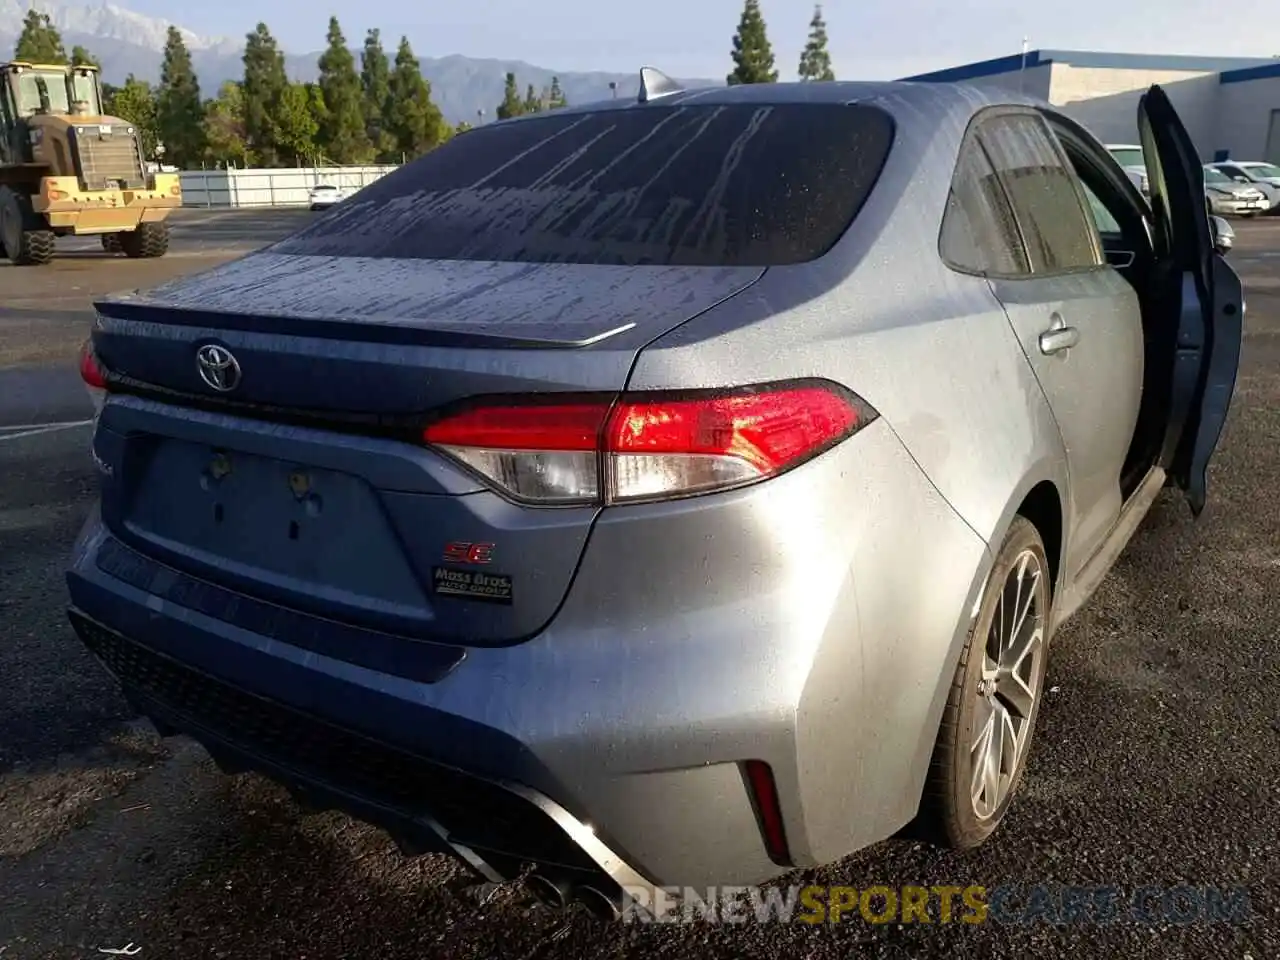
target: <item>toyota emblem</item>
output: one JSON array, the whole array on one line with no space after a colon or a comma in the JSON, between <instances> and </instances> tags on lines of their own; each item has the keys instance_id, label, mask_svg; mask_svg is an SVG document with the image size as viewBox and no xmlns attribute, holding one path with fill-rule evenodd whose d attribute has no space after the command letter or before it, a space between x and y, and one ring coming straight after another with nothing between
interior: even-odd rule
<instances>
[{"instance_id":1,"label":"toyota emblem","mask_svg":"<svg viewBox=\"0 0 1280 960\"><path fill-rule=\"evenodd\" d=\"M215 344L208 344L199 348L196 355L198 372L202 381L212 389L221 392L230 392L238 386L241 378L241 369L238 362L230 351L223 347Z\"/></svg>"}]
</instances>

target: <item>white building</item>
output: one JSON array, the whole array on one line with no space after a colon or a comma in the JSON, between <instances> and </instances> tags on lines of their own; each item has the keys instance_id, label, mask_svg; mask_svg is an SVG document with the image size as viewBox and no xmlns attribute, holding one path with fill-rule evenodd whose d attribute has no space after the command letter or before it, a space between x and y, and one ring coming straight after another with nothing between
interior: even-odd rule
<instances>
[{"instance_id":1,"label":"white building","mask_svg":"<svg viewBox=\"0 0 1280 960\"><path fill-rule=\"evenodd\" d=\"M1168 93L1205 161L1226 159L1280 161L1280 58L1261 58L1165 56L1054 50L1038 50L904 78L924 82L964 82L1015 89L1048 101L1086 126L1106 143L1137 143L1136 111L1139 96L1152 84L1160 84Z\"/></svg>"}]
</instances>

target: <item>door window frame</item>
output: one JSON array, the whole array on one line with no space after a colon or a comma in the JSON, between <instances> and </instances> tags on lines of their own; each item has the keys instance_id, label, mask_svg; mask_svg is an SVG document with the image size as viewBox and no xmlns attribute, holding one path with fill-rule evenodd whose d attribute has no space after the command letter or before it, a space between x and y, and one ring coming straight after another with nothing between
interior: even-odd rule
<instances>
[{"instance_id":1,"label":"door window frame","mask_svg":"<svg viewBox=\"0 0 1280 960\"><path fill-rule=\"evenodd\" d=\"M1107 149L1080 124L1065 115L1046 108L1040 108L1039 112L1049 127L1072 169L1073 175L1083 190L1083 182L1070 155L1071 151L1080 154L1081 158L1107 186L1106 196L1098 195L1099 200L1121 227L1124 239L1129 241L1131 232L1140 233L1149 255L1154 256L1150 210L1138 189ZM1124 206L1122 212L1111 206L1111 202ZM1069 142L1072 151L1066 150Z\"/></svg>"},{"instance_id":2,"label":"door window frame","mask_svg":"<svg viewBox=\"0 0 1280 960\"><path fill-rule=\"evenodd\" d=\"M1028 264L1028 271L1009 274L977 270L952 261L942 248L943 224L939 228L938 246L940 258L949 269L959 273L1006 281L1044 279L1092 273L1101 270L1113 269L1106 260L1106 252L1080 179L1058 136L1047 112L1030 106L1001 104L984 107L973 114L962 136L950 180L954 186L967 150L977 149L983 154L986 164L996 173L996 181L1005 210L1015 227L1021 249L1022 260ZM1011 116L1032 119L1044 130L1055 156L1068 175L1076 201L1091 237L1096 263L1049 270L1034 271L1025 226L1019 217L997 168L981 136L984 127L994 120ZM944 219L950 213L944 210Z\"/></svg>"}]
</instances>

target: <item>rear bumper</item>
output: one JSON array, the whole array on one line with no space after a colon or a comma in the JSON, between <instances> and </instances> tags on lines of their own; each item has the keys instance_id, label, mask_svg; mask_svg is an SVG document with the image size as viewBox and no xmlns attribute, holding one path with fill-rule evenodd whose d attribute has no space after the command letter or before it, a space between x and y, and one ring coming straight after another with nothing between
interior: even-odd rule
<instances>
[{"instance_id":1,"label":"rear bumper","mask_svg":"<svg viewBox=\"0 0 1280 960\"><path fill-rule=\"evenodd\" d=\"M459 857L479 875L494 882L517 875L523 862L541 863L544 873L569 892L587 886L620 900L620 886L645 882L565 809L534 790L473 775L396 748L269 699L252 694L114 632L72 608L69 617L78 636L121 682L126 699L164 734L184 733L199 741L226 772L260 771L286 786L297 800L312 808L343 810L387 830L407 854L446 852Z\"/></svg>"},{"instance_id":2,"label":"rear bumper","mask_svg":"<svg viewBox=\"0 0 1280 960\"><path fill-rule=\"evenodd\" d=\"M68 577L75 628L143 711L168 728L191 734L231 766L262 770L302 794L384 826L411 848L449 849L485 875L510 876L521 861L539 862L551 877L595 887L637 882L698 886L761 882L790 868L770 861L741 768L748 759L769 763L777 784L792 866L823 864L890 835L914 816L951 675L990 560L986 546L941 499L885 423L876 423L818 460L756 488L684 502L605 511L593 531L568 599L543 634L513 647L467 649L463 660L428 670L434 645L404 640L394 647L402 662L377 661L377 641L334 638L335 625L188 578L137 554L128 564L96 514L85 524Z\"/></svg>"}]
</instances>

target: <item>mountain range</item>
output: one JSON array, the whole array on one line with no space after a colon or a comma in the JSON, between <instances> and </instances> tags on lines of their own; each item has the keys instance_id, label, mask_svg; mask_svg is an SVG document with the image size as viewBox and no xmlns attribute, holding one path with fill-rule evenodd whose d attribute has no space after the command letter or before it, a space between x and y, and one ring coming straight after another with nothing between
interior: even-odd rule
<instances>
[{"instance_id":1,"label":"mountain range","mask_svg":"<svg viewBox=\"0 0 1280 960\"><path fill-rule=\"evenodd\" d=\"M136 13L105 0L95 3L77 3L66 0L0 0L0 58L10 55L21 32L24 17L30 7L49 15L69 52L74 45L82 45L102 63L104 81L119 84L130 74L153 83L158 80L169 22ZM422 72L431 85L433 99L450 122L476 122L480 112L489 120L502 98L505 74L515 72L522 96L529 83L539 90L549 87L553 77L557 77L569 103L591 102L613 96L609 83L617 84L616 96L636 96L639 85L639 65L630 73L582 72L545 68L518 61L472 58L454 54L436 58L419 56ZM180 26L205 97L213 96L223 81L241 78L244 38L206 38ZM286 51L286 70L292 81L307 82L317 79L319 52L295 54ZM724 81L686 79L684 85L722 85ZM398 37L383 37L389 56L393 58Z\"/></svg>"}]
</instances>

